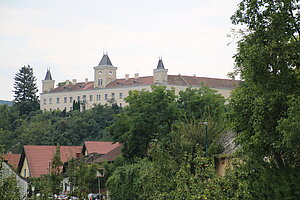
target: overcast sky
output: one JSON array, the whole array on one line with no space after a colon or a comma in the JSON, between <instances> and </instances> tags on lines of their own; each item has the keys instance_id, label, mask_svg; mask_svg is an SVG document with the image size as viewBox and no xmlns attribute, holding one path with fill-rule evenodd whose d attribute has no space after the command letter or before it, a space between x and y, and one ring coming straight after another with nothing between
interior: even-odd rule
<instances>
[{"instance_id":1,"label":"overcast sky","mask_svg":"<svg viewBox=\"0 0 300 200\"><path fill-rule=\"evenodd\" d=\"M41 92L41 80L46 76L46 70L50 67L52 76L56 83L75 78L79 81L84 81L85 78L93 79L93 67L98 64L104 52L107 52L114 66L118 67L117 77L122 78L128 73L131 77L137 72L142 76L151 76L160 56L162 56L165 67L169 70L168 74L195 75L204 77L227 78L227 73L233 70L233 57L236 46L234 42L227 46L233 40L227 37L232 27L229 17L234 13L240 0L112 0L0 0L0 100L13 100L13 78L20 68L25 65L30 65L33 69L39 88Z\"/></svg>"}]
</instances>

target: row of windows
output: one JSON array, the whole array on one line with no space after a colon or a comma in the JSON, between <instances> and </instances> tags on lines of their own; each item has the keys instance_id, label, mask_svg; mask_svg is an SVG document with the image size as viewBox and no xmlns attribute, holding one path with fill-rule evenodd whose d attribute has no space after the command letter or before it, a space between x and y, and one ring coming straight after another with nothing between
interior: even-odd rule
<instances>
[{"instance_id":1,"label":"row of windows","mask_svg":"<svg viewBox=\"0 0 300 200\"><path fill-rule=\"evenodd\" d=\"M73 107L69 107L69 110L67 110L67 107L64 107L64 110L68 111L72 111L73 109ZM56 109L54 107L54 109L50 108L49 107L49 111L54 111ZM82 108L83 111L87 109L84 105ZM119 106L121 107L124 105L121 103L119 103ZM56 110L61 110L58 108L57 107ZM47 109L44 109L44 111L47 111Z\"/></svg>"},{"instance_id":2,"label":"row of windows","mask_svg":"<svg viewBox=\"0 0 300 200\"><path fill-rule=\"evenodd\" d=\"M101 99L101 95L96 95L96 101L100 101ZM63 103L68 103L68 98L66 97L63 98ZM82 98L83 101L87 101L87 99L86 95L83 95ZM119 99L123 99L123 93L119 93ZM93 101L93 95L89 95L89 101ZM73 97L69 97L69 103L73 103ZM111 93L111 98L114 99L115 99L115 93ZM60 102L60 98L56 98L56 103L59 104ZM104 97L105 100L108 100L108 94L105 94ZM81 100L81 96L77 96L77 101L80 101ZM52 98L49 98L49 104L52 104ZM48 99L44 98L44 104L47 104L47 100Z\"/></svg>"}]
</instances>

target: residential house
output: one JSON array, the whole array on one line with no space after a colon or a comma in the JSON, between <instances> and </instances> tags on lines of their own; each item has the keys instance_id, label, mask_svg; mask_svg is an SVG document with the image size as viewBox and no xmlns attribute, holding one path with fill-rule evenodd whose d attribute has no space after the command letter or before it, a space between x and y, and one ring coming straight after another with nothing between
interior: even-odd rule
<instances>
[{"instance_id":1,"label":"residential house","mask_svg":"<svg viewBox=\"0 0 300 200\"><path fill-rule=\"evenodd\" d=\"M87 155L93 153L101 154L102 155L106 154L112 150L116 148L121 146L121 144L120 143L116 143L104 141L85 141L82 150L82 154L86 156Z\"/></svg>"},{"instance_id":2,"label":"residential house","mask_svg":"<svg viewBox=\"0 0 300 200\"><path fill-rule=\"evenodd\" d=\"M5 161L0 163L2 166L0 169L2 170L1 175L6 178L11 178L11 177L16 179L17 183L17 187L19 188L20 198L22 199L26 199L28 190L28 187L29 183L27 179L21 176L20 175L11 165L6 162L8 161ZM2 178L1 176L0 178Z\"/></svg>"},{"instance_id":3,"label":"residential house","mask_svg":"<svg viewBox=\"0 0 300 200\"><path fill-rule=\"evenodd\" d=\"M18 172L24 177L39 177L42 175L51 173L50 172L50 166L54 155L56 151L56 146L33 145L24 145L23 149L18 166ZM60 150L61 160L62 162L66 162L71 159L73 158L80 157L82 149L82 146L59 146Z\"/></svg>"},{"instance_id":4,"label":"residential house","mask_svg":"<svg viewBox=\"0 0 300 200\"><path fill-rule=\"evenodd\" d=\"M84 144L82 151L84 156L76 159L78 160L76 161L82 161L86 163L87 164L92 164L104 162L113 162L117 157L121 155L122 144L118 143L106 142L90 141L86 141ZM69 194L72 189L70 185L68 174L68 163L69 162L65 163L63 170L64 176L63 182L62 180L63 189L62 193L65 194ZM106 188L102 188L100 192L105 193L106 192ZM90 188L92 192L95 188L98 188L96 184L96 186L94 189ZM96 175L95 173L95 177L96 179Z\"/></svg>"},{"instance_id":5,"label":"residential house","mask_svg":"<svg viewBox=\"0 0 300 200\"><path fill-rule=\"evenodd\" d=\"M13 154L10 152L7 154L3 154L4 160L15 169L17 170L19 161L20 159L21 154Z\"/></svg>"}]
</instances>

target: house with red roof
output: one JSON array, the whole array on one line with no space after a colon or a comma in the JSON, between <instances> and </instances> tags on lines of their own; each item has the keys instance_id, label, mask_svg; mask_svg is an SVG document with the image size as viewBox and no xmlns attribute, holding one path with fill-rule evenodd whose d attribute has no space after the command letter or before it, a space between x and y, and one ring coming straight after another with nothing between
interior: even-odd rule
<instances>
[{"instance_id":1,"label":"house with red roof","mask_svg":"<svg viewBox=\"0 0 300 200\"><path fill-rule=\"evenodd\" d=\"M85 155L81 157L76 159L76 161L82 161L89 165L92 164L106 162L113 162L117 157L121 155L122 144L118 143L107 142L95 141L85 141L82 150L82 154ZM70 193L72 189L70 186L71 185L69 181L68 172L68 162L66 162L63 169L64 177L63 182L62 180L63 189L62 193L64 194L68 194ZM90 188L90 191L97 192L98 192L98 187ZM106 192L106 188L101 188L101 192L104 193ZM95 173L95 177L96 179L96 175Z\"/></svg>"},{"instance_id":2,"label":"house with red roof","mask_svg":"<svg viewBox=\"0 0 300 200\"><path fill-rule=\"evenodd\" d=\"M163 63L162 58L159 58L157 66L153 70L153 75L140 77L138 73L134 73L134 77L129 77L129 74L125 74L125 78L117 78L117 67L113 66L111 61L107 54L104 54L98 65L94 67L94 80L90 81L86 78L84 82L79 82L75 79L59 83L57 87L55 87L55 80L53 80L49 69L47 72L45 78L42 82L42 89L40 105L41 110L45 111L58 110L64 110L68 111L73 110L73 101L80 102L81 110L90 109L96 104L116 104L121 107L128 105L125 99L130 90L151 90L151 85L164 85L169 89L174 88L177 94L181 91L189 87L199 87L203 85L216 90L220 94L227 98L229 97L231 90L238 86L240 81L236 80L204 77L181 75L169 75L168 72Z\"/></svg>"},{"instance_id":3,"label":"house with red roof","mask_svg":"<svg viewBox=\"0 0 300 200\"><path fill-rule=\"evenodd\" d=\"M121 145L120 143L116 143L105 141L85 141L82 150L82 155L86 155L90 154L95 153L103 155L108 153L113 150L117 148L121 149Z\"/></svg>"},{"instance_id":4,"label":"house with red roof","mask_svg":"<svg viewBox=\"0 0 300 200\"><path fill-rule=\"evenodd\" d=\"M3 154L4 161L6 162L15 169L17 169L18 168L18 164L21 156L21 154L15 154L9 153L7 154Z\"/></svg>"},{"instance_id":5,"label":"house with red roof","mask_svg":"<svg viewBox=\"0 0 300 200\"><path fill-rule=\"evenodd\" d=\"M18 172L24 177L40 177L40 176L45 174L49 174L51 162L53 158L56 151L57 146L32 145L24 145L23 149L18 166ZM71 159L73 158L80 157L82 150L82 146L59 146L60 150L61 160L62 162L66 162Z\"/></svg>"}]
</instances>

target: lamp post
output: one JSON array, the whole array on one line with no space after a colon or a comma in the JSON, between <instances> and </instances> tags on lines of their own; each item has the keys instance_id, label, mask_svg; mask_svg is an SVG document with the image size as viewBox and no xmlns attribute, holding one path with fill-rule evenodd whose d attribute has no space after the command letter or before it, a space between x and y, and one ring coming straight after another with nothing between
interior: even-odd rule
<instances>
[{"instance_id":1,"label":"lamp post","mask_svg":"<svg viewBox=\"0 0 300 200\"><path fill-rule=\"evenodd\" d=\"M98 188L100 196L101 194L101 188L100 183L101 185L100 180L101 179L99 178L104 177L104 173L105 169L103 168L101 168L96 171L96 176L98 180Z\"/></svg>"},{"instance_id":2,"label":"lamp post","mask_svg":"<svg viewBox=\"0 0 300 200\"><path fill-rule=\"evenodd\" d=\"M205 157L209 156L208 155L208 122L202 122L203 125L205 125Z\"/></svg>"},{"instance_id":3,"label":"lamp post","mask_svg":"<svg viewBox=\"0 0 300 200\"><path fill-rule=\"evenodd\" d=\"M36 186L32 186L31 191L32 189L32 195L35 199L35 193L34 195L35 187Z\"/></svg>"}]
</instances>

